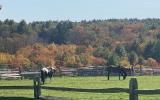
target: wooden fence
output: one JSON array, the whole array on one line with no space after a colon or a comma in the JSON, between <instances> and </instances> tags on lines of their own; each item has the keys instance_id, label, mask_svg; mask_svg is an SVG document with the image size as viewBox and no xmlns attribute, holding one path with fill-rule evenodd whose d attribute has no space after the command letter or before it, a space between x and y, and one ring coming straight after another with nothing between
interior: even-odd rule
<instances>
[{"instance_id":1,"label":"wooden fence","mask_svg":"<svg viewBox=\"0 0 160 100\"><path fill-rule=\"evenodd\" d=\"M147 95L149 95L160 94L160 89L150 90L139 90L138 87L138 83L136 78L131 78L129 85L129 100L138 100L138 94Z\"/></svg>"},{"instance_id":2,"label":"wooden fence","mask_svg":"<svg viewBox=\"0 0 160 100\"><path fill-rule=\"evenodd\" d=\"M41 95L41 89L51 90L64 91L82 92L86 92L101 93L117 93L124 92L129 93L129 100L138 100L138 94L147 95L160 94L160 89L152 90L139 90L138 87L138 83L136 78L131 78L129 84L129 88L115 88L99 89L88 89L72 88L59 87L55 87L41 86L40 83L40 77L35 77L33 80L33 86L0 86L0 89L33 89L34 91L34 98L37 99L41 99L39 98L45 99L45 97Z\"/></svg>"}]
</instances>

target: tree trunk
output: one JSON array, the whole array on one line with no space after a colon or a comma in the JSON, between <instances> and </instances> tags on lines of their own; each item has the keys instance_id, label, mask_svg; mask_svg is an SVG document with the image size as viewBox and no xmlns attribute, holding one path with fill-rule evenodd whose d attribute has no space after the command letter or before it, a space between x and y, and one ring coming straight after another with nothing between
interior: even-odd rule
<instances>
[{"instance_id":1,"label":"tree trunk","mask_svg":"<svg viewBox=\"0 0 160 100\"><path fill-rule=\"evenodd\" d=\"M131 76L134 76L134 70L133 66L135 65L132 65L131 70Z\"/></svg>"},{"instance_id":2,"label":"tree trunk","mask_svg":"<svg viewBox=\"0 0 160 100\"><path fill-rule=\"evenodd\" d=\"M142 76L142 65L140 65L140 76Z\"/></svg>"}]
</instances>

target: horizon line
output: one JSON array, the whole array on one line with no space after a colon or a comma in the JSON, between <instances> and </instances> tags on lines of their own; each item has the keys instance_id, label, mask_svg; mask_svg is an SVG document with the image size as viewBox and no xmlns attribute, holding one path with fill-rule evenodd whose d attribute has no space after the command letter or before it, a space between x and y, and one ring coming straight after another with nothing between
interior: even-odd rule
<instances>
[{"instance_id":1,"label":"horizon line","mask_svg":"<svg viewBox=\"0 0 160 100\"><path fill-rule=\"evenodd\" d=\"M0 20L1 21L9 20L13 20L15 22L20 22L24 20L26 23L40 22L54 21L57 22L65 21L76 22L80 22L84 21L88 22L96 20L95 21L101 20L100 21L114 20L129 20L133 19L140 20L155 19L159 20L160 18L160 17L152 17L140 18L132 17L134 18L131 17L129 18L111 18L97 19L99 18L87 19L75 20L71 19L73 20L69 19L65 19L59 20L61 19L55 19L41 20L37 20L27 21L26 19L16 20L11 18L1 19Z\"/></svg>"}]
</instances>

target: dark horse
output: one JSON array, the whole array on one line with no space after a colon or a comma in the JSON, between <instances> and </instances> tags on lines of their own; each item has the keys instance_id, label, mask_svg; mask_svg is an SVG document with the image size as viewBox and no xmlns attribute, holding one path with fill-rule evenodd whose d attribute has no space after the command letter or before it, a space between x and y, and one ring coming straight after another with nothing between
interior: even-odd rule
<instances>
[{"instance_id":1,"label":"dark horse","mask_svg":"<svg viewBox=\"0 0 160 100\"><path fill-rule=\"evenodd\" d=\"M127 76L126 68L119 65L117 66L109 65L111 66L105 67L104 72L105 70L105 76L107 73L108 79L109 80L111 72L118 73L119 77L119 81L120 80L120 76L123 76L123 80L125 80Z\"/></svg>"},{"instance_id":2,"label":"dark horse","mask_svg":"<svg viewBox=\"0 0 160 100\"><path fill-rule=\"evenodd\" d=\"M55 73L56 69L52 67L50 68L42 68L40 72L41 72L41 80L42 84L44 84L47 77L51 78L50 79L51 81L51 79Z\"/></svg>"}]
</instances>

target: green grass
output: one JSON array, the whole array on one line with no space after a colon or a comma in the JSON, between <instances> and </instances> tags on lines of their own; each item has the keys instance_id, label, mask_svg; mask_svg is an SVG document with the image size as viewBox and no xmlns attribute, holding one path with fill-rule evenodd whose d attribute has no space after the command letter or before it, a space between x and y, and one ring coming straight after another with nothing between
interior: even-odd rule
<instances>
[{"instance_id":1,"label":"green grass","mask_svg":"<svg viewBox=\"0 0 160 100\"><path fill-rule=\"evenodd\" d=\"M111 80L108 81L106 77L56 77L50 83L49 79L45 85L46 86L59 87L81 88L94 89L113 88L128 88L129 86L129 81L131 77L127 77L127 79L123 81L119 81L118 78L119 77L111 77ZM46 90L42 89L42 95L45 96L49 96L62 97L71 98L75 100L117 100L128 100L129 94L127 93L122 92L120 93L94 93L88 92L90 93L82 92L72 92L64 91ZM160 84L159 86L160 80L160 76L139 76L138 78L137 76L138 82L138 88L141 89L160 89ZM0 100L2 96L3 97L21 97L32 98L33 96L33 90L0 90ZM28 85L26 86L31 86L33 85L33 81L31 80L0 80L0 86L23 86ZM160 100L160 94L158 95L139 95L139 100Z\"/></svg>"}]
</instances>

